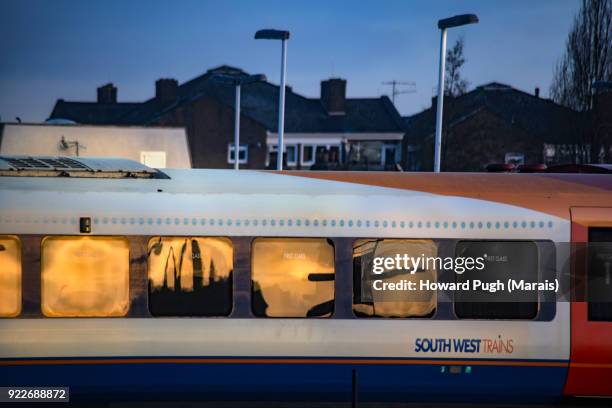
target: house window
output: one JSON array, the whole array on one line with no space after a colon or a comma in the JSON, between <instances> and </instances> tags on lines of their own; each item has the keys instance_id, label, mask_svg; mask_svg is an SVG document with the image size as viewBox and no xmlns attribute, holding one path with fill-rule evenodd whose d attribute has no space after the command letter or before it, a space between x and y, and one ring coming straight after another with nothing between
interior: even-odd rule
<instances>
[{"instance_id":1,"label":"house window","mask_svg":"<svg viewBox=\"0 0 612 408\"><path fill-rule=\"evenodd\" d=\"M395 143L391 144L384 144L382 148L382 152L381 163L384 166L394 166L399 160L398 154L399 152L399 145Z\"/></svg>"},{"instance_id":2,"label":"house window","mask_svg":"<svg viewBox=\"0 0 612 408\"><path fill-rule=\"evenodd\" d=\"M326 239L314 238L256 238L253 244L252 251L252 303L253 313L259 317L329 317L334 311L334 248L332 243Z\"/></svg>"},{"instance_id":3,"label":"house window","mask_svg":"<svg viewBox=\"0 0 612 408\"><path fill-rule=\"evenodd\" d=\"M140 158L141 163L149 167L154 168L166 168L166 152L162 151L142 151L141 154L141 160Z\"/></svg>"},{"instance_id":4,"label":"house window","mask_svg":"<svg viewBox=\"0 0 612 408\"><path fill-rule=\"evenodd\" d=\"M315 146L313 145L301 145L301 165L305 166L309 166L314 164L315 163L315 159L314 154Z\"/></svg>"},{"instance_id":5,"label":"house window","mask_svg":"<svg viewBox=\"0 0 612 408\"><path fill-rule=\"evenodd\" d=\"M292 144L288 145L284 145L283 160L284 165L289 166L297 166L297 146ZM266 161L266 166L273 165L271 166L276 166L276 160L278 150L277 145L268 145L268 155Z\"/></svg>"},{"instance_id":6,"label":"house window","mask_svg":"<svg viewBox=\"0 0 612 408\"><path fill-rule=\"evenodd\" d=\"M239 147L238 156L239 160L239 164L246 164L248 161L248 144L240 144ZM227 160L228 164L235 164L235 151L234 144L230 143L228 146L228 156Z\"/></svg>"},{"instance_id":7,"label":"house window","mask_svg":"<svg viewBox=\"0 0 612 408\"><path fill-rule=\"evenodd\" d=\"M506 164L510 164L519 165L524 164L525 160L524 154L511 152L512 153L506 153L505 156L505 162Z\"/></svg>"},{"instance_id":8,"label":"house window","mask_svg":"<svg viewBox=\"0 0 612 408\"><path fill-rule=\"evenodd\" d=\"M297 164L297 146L293 145L287 145L285 146L286 164L289 166L296 166Z\"/></svg>"},{"instance_id":9,"label":"house window","mask_svg":"<svg viewBox=\"0 0 612 408\"><path fill-rule=\"evenodd\" d=\"M277 145L268 145L266 161L266 166L271 166L275 168L276 168L277 162Z\"/></svg>"},{"instance_id":10,"label":"house window","mask_svg":"<svg viewBox=\"0 0 612 408\"><path fill-rule=\"evenodd\" d=\"M21 246L18 238L14 236L5 236L0 236L0 317L12 317L16 316L20 313L21 309Z\"/></svg>"},{"instance_id":11,"label":"house window","mask_svg":"<svg viewBox=\"0 0 612 408\"><path fill-rule=\"evenodd\" d=\"M349 162L368 165L381 165L383 162L382 151L383 153L383 143L379 141L358 141L356 142L351 142L349 154Z\"/></svg>"},{"instance_id":12,"label":"house window","mask_svg":"<svg viewBox=\"0 0 612 408\"><path fill-rule=\"evenodd\" d=\"M336 164L340 162L340 146L330 146L328 156L329 154L329 160L328 158L329 163L334 163Z\"/></svg>"},{"instance_id":13,"label":"house window","mask_svg":"<svg viewBox=\"0 0 612 408\"><path fill-rule=\"evenodd\" d=\"M45 317L104 317L126 315L129 307L129 245L127 239L120 237L53 236L44 238L42 242L41 271L41 307Z\"/></svg>"},{"instance_id":14,"label":"house window","mask_svg":"<svg viewBox=\"0 0 612 408\"><path fill-rule=\"evenodd\" d=\"M155 237L150 240L148 246L149 308L152 316L228 316L232 308L232 287L233 249L230 239L206 237Z\"/></svg>"}]
</instances>

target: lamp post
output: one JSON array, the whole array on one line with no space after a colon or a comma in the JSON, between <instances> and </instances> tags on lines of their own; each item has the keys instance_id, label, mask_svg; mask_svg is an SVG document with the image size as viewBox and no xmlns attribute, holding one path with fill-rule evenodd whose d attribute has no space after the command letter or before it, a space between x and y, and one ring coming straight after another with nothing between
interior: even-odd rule
<instances>
[{"instance_id":1,"label":"lamp post","mask_svg":"<svg viewBox=\"0 0 612 408\"><path fill-rule=\"evenodd\" d=\"M436 119L436 123L434 169L435 172L440 172L442 123L443 113L444 82L446 51L446 45L447 29L449 28L478 23L478 17L474 14L464 14L440 20L438 22L438 27L441 31L440 52L439 75Z\"/></svg>"},{"instance_id":2,"label":"lamp post","mask_svg":"<svg viewBox=\"0 0 612 408\"><path fill-rule=\"evenodd\" d=\"M239 171L240 122L241 92L241 86L256 82L261 82L266 81L266 76L262 74L256 74L258 75L243 76L221 75L215 75L212 79L217 82L233 84L235 87L235 106L234 129L234 169Z\"/></svg>"},{"instance_id":3,"label":"lamp post","mask_svg":"<svg viewBox=\"0 0 612 408\"><path fill-rule=\"evenodd\" d=\"M287 42L290 36L290 32L288 31L269 29L264 29L256 32L254 38L256 39L281 40L282 44L281 59L281 73L279 95L278 131L277 170L283 170L283 157L284 145L283 141L284 133L285 96L286 70L286 64Z\"/></svg>"}]
</instances>

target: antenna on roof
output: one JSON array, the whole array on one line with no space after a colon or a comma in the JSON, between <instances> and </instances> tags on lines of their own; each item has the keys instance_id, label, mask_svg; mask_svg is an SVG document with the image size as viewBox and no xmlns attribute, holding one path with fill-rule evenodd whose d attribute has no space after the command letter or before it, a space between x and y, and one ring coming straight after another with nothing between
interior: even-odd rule
<instances>
[{"instance_id":1,"label":"antenna on roof","mask_svg":"<svg viewBox=\"0 0 612 408\"><path fill-rule=\"evenodd\" d=\"M67 150L71 148L69 147L75 146L76 148L76 156L79 157L80 151L80 149L86 149L86 146L85 146L77 140L73 141L67 141L64 136L62 136L58 146L59 150Z\"/></svg>"},{"instance_id":2,"label":"antenna on roof","mask_svg":"<svg viewBox=\"0 0 612 408\"><path fill-rule=\"evenodd\" d=\"M395 106L395 100L397 95L403 94L416 93L416 83L412 81L404 81L392 80L390 81L382 82L383 85L389 85L393 88L391 94L393 103ZM409 86L409 89L398 89L398 86Z\"/></svg>"}]
</instances>

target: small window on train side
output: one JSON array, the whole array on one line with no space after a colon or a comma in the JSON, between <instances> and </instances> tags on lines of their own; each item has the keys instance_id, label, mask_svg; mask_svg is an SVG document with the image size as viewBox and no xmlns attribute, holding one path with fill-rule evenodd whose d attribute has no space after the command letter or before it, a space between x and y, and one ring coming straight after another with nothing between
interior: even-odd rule
<instances>
[{"instance_id":1,"label":"small window on train side","mask_svg":"<svg viewBox=\"0 0 612 408\"><path fill-rule=\"evenodd\" d=\"M437 245L430 240L406 239L363 239L355 242L353 246L353 311L357 317L392 317L397 318L420 317L431 317L435 313L437 298L436 292L427 290L396 290L395 287L410 282L418 286L420 281L436 282L437 276L436 263L432 262L419 266L416 271L412 274L412 263L408 260L419 258L435 258L437 254Z\"/></svg>"},{"instance_id":2,"label":"small window on train side","mask_svg":"<svg viewBox=\"0 0 612 408\"><path fill-rule=\"evenodd\" d=\"M126 238L120 237L49 236L44 238L42 242L41 271L41 306L44 315L48 317L117 317L126 315L129 308L129 244Z\"/></svg>"},{"instance_id":3,"label":"small window on train side","mask_svg":"<svg viewBox=\"0 0 612 408\"><path fill-rule=\"evenodd\" d=\"M252 303L253 313L259 317L328 317L332 315L334 308L334 285L335 273L333 244L329 240L320 238L259 238L254 240L252 248Z\"/></svg>"},{"instance_id":4,"label":"small window on train side","mask_svg":"<svg viewBox=\"0 0 612 408\"><path fill-rule=\"evenodd\" d=\"M520 319L531 320L537 316L539 307L538 300L538 291L530 290L508 292L506 286L510 278L517 282L521 281L539 283L539 262L538 247L534 242L520 241L459 241L456 247L455 258L474 259L477 265L480 257L484 268L475 268L467 270L461 274L455 274L456 283L468 283L470 290L460 290L456 292L454 308L458 318L469 319ZM483 282L474 291L474 281ZM499 286L499 282L503 283L504 287Z\"/></svg>"},{"instance_id":5,"label":"small window on train side","mask_svg":"<svg viewBox=\"0 0 612 408\"><path fill-rule=\"evenodd\" d=\"M0 235L0 317L14 317L20 314L22 301L21 300L21 247L19 239L15 236Z\"/></svg>"},{"instance_id":6,"label":"small window on train side","mask_svg":"<svg viewBox=\"0 0 612 408\"><path fill-rule=\"evenodd\" d=\"M232 291L233 249L231 241L225 238L199 237L155 237L150 240L148 246L149 310L153 316L228 316L232 309Z\"/></svg>"},{"instance_id":7,"label":"small window on train side","mask_svg":"<svg viewBox=\"0 0 612 408\"><path fill-rule=\"evenodd\" d=\"M587 284L588 302L588 319L591 321L612 321L612 228L602 228L598 227L589 229Z\"/></svg>"}]
</instances>

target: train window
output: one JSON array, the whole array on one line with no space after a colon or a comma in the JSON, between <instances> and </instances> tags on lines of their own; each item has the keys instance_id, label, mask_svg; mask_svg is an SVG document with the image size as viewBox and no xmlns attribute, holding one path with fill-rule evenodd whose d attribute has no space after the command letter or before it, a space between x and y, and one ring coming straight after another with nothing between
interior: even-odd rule
<instances>
[{"instance_id":1,"label":"train window","mask_svg":"<svg viewBox=\"0 0 612 408\"><path fill-rule=\"evenodd\" d=\"M125 316L129 307L129 245L127 239L120 237L53 236L44 238L42 242L41 273L41 283L42 295L41 304L44 315L50 317L102 317Z\"/></svg>"},{"instance_id":2,"label":"train window","mask_svg":"<svg viewBox=\"0 0 612 408\"><path fill-rule=\"evenodd\" d=\"M252 304L254 315L261 317L329 317L333 313L334 305L334 280L335 276L334 261L334 246L329 240L316 238L259 238L254 241L252 249Z\"/></svg>"},{"instance_id":3,"label":"train window","mask_svg":"<svg viewBox=\"0 0 612 408\"><path fill-rule=\"evenodd\" d=\"M403 259L404 255L411 258L432 258L437 256L437 245L430 240L398 239L367 239L356 241L353 246L353 311L357 317L431 317L435 311L437 298L435 291L422 290L398 291L385 288L387 284L396 284L407 281L414 282L417 286L421 280L436 281L437 277L436 265L432 262L419 268L414 274L408 269L398 269L395 263L392 268L386 268L382 271L373 269L384 266L384 260L389 259L395 260L398 255Z\"/></svg>"},{"instance_id":4,"label":"train window","mask_svg":"<svg viewBox=\"0 0 612 408\"><path fill-rule=\"evenodd\" d=\"M0 235L0 317L14 317L20 314L21 308L21 249L19 239L15 236Z\"/></svg>"},{"instance_id":5,"label":"train window","mask_svg":"<svg viewBox=\"0 0 612 408\"><path fill-rule=\"evenodd\" d=\"M232 289L233 249L231 241L225 238L203 237L155 237L150 240L148 246L149 308L152 315L157 316L228 316L232 308Z\"/></svg>"},{"instance_id":6,"label":"train window","mask_svg":"<svg viewBox=\"0 0 612 408\"><path fill-rule=\"evenodd\" d=\"M499 280L507 286L508 278L512 278L517 281L534 282L539 282L539 269L538 248L534 242L516 241L460 241L456 247L455 258L484 258L484 269L477 269L467 270L461 274L455 274L457 282L472 282L476 280L486 283L495 283ZM538 295L537 291L510 292L502 290L494 292L486 291L463 290L456 292L454 308L457 317L469 319L534 319L538 312ZM472 289L474 284L469 284Z\"/></svg>"},{"instance_id":7,"label":"train window","mask_svg":"<svg viewBox=\"0 0 612 408\"><path fill-rule=\"evenodd\" d=\"M588 319L591 321L612 321L612 228L589 228L588 261L588 278L587 282L588 304Z\"/></svg>"}]
</instances>

